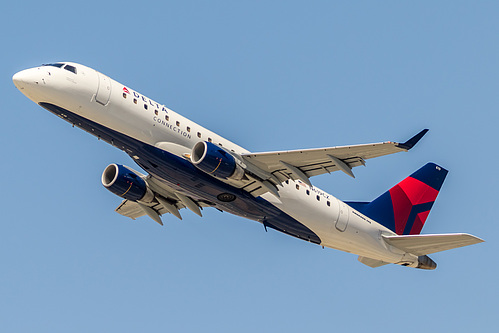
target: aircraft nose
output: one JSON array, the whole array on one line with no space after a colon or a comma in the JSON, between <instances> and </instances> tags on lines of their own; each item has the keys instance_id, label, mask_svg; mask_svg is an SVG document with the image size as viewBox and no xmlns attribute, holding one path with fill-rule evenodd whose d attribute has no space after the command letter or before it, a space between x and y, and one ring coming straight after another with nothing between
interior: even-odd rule
<instances>
[{"instance_id":1,"label":"aircraft nose","mask_svg":"<svg viewBox=\"0 0 499 333\"><path fill-rule=\"evenodd\" d=\"M24 88L24 86L25 82L24 82L26 74L26 70L24 70L14 74L12 78L14 85L20 90Z\"/></svg>"},{"instance_id":2,"label":"aircraft nose","mask_svg":"<svg viewBox=\"0 0 499 333\"><path fill-rule=\"evenodd\" d=\"M14 84L19 90L23 90L27 85L34 84L38 84L37 79L33 70L34 69L28 69L20 71L14 74L12 78Z\"/></svg>"}]
</instances>

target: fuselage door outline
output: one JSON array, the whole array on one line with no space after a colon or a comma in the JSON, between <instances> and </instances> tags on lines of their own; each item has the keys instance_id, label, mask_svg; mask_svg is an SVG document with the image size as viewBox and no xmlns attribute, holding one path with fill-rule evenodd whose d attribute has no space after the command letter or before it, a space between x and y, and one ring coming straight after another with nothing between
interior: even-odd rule
<instances>
[{"instance_id":1,"label":"fuselage door outline","mask_svg":"<svg viewBox=\"0 0 499 333\"><path fill-rule=\"evenodd\" d=\"M111 82L109 77L98 72L96 72L98 77L98 86L95 99L97 103L101 104L101 105L105 106L109 103L111 92Z\"/></svg>"}]
</instances>

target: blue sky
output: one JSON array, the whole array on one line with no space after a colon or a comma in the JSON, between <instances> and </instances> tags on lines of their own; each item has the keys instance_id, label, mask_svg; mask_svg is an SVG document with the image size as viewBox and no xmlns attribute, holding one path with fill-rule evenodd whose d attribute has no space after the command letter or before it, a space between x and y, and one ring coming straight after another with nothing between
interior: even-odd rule
<instances>
[{"instance_id":1,"label":"blue sky","mask_svg":"<svg viewBox=\"0 0 499 333\"><path fill-rule=\"evenodd\" d=\"M497 331L495 320L498 308L497 267L498 240L497 205L498 193L496 129L498 124L499 58L499 3L492 1L441 1L437 3L407 1L311 2L277 1L78 2L76 6L64 1L35 1L9 2L0 13L2 50L0 71L3 155L0 165L3 176L0 233L0 326L4 332L175 331L191 332L318 331ZM314 184L343 200L371 200L430 160L451 170L423 233L466 232L482 237L486 243L431 255L439 266L436 271L422 271L393 265L372 269L359 263L354 255L316 246L273 231L266 233L260 224L213 210L204 210L204 219L185 211L183 221L168 217L163 228L148 219L129 220L113 212L120 200L100 185L100 173L109 163L134 164L126 154L65 123L28 100L12 84L11 77L17 71L51 61L73 61L88 65L253 151L308 148L385 141L404 141L424 127L431 130L413 151L368 161L367 168L356 168L356 180L339 173L313 178Z\"/></svg>"}]
</instances>

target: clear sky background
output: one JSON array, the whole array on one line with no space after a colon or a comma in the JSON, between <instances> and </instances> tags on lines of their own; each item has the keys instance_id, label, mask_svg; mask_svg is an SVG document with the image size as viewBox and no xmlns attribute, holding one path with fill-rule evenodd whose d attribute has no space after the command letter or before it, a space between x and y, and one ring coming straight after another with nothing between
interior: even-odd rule
<instances>
[{"instance_id":1,"label":"clear sky background","mask_svg":"<svg viewBox=\"0 0 499 333\"><path fill-rule=\"evenodd\" d=\"M0 235L0 331L6 332L301 332L350 331L459 332L482 331L497 332L498 298L498 150L497 145L499 74L499 1L306 1L89 1L79 2L30 0L4 3L0 16L1 51L0 58L2 177ZM101 172L110 162L136 166L124 153L71 126L31 102L14 87L10 77L19 70L54 61L75 61L96 69L252 151L309 148L386 141L404 141L425 127L431 130L412 151L370 160L365 168L355 168L356 180L340 173L312 178L314 184L341 199L370 201L430 160L451 170L423 231L427 233L467 232L486 239L486 243L431 255L439 266L432 272L391 265L373 269L359 263L354 255L316 246L271 230L266 234L261 224L206 208L203 219L185 210L183 222L169 215L163 228L146 217L133 221L113 212L121 199L107 191L100 183Z\"/></svg>"}]
</instances>

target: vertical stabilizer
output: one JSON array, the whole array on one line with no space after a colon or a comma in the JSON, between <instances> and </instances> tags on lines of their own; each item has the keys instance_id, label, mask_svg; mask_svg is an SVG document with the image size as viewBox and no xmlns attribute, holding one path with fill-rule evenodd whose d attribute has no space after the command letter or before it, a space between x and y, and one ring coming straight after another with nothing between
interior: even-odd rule
<instances>
[{"instance_id":1,"label":"vertical stabilizer","mask_svg":"<svg viewBox=\"0 0 499 333\"><path fill-rule=\"evenodd\" d=\"M354 208L358 210L362 213L393 231L399 235L416 235L420 233L440 190L448 171L441 167L433 163L429 163L421 168L370 203L348 203Z\"/></svg>"}]
</instances>

